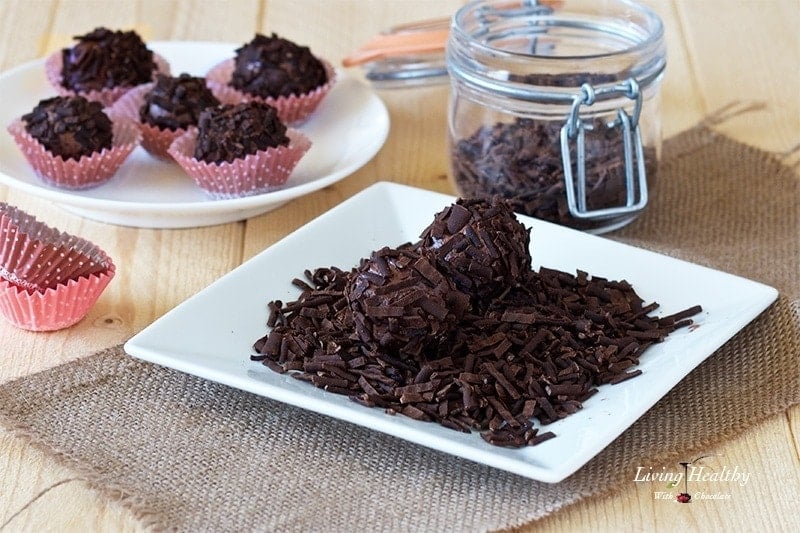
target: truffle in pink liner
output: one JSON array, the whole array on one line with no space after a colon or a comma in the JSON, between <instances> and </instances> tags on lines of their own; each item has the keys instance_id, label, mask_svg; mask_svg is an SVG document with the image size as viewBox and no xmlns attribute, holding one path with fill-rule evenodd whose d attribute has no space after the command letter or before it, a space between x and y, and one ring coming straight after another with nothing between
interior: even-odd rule
<instances>
[{"instance_id":1,"label":"truffle in pink liner","mask_svg":"<svg viewBox=\"0 0 800 533\"><path fill-rule=\"evenodd\" d=\"M240 101L260 101L276 107L280 119L287 124L298 124L306 120L319 105L335 82L335 71L329 63L314 56L307 47L298 45L273 33L270 37L258 34L248 43L236 50L236 56L220 63L211 69L206 76L212 88L221 99L235 97Z\"/></svg>"},{"instance_id":2,"label":"truffle in pink liner","mask_svg":"<svg viewBox=\"0 0 800 533\"><path fill-rule=\"evenodd\" d=\"M33 217L8 204L0 203L0 312L14 326L33 331L49 331L68 327L83 319L115 274L115 266L110 258L98 247L86 240L61 232L38 221Z\"/></svg>"},{"instance_id":3,"label":"truffle in pink liner","mask_svg":"<svg viewBox=\"0 0 800 533\"><path fill-rule=\"evenodd\" d=\"M139 35L132 31L114 31L100 27L87 34L74 37L78 42L73 47L60 50L50 55L45 62L45 70L49 83L62 95L80 95L108 106L134 87L152 81L157 73L170 74L169 65L165 59L149 50Z\"/></svg>"},{"instance_id":4,"label":"truffle in pink liner","mask_svg":"<svg viewBox=\"0 0 800 533\"><path fill-rule=\"evenodd\" d=\"M231 198L259 194L273 190L286 182L298 162L311 146L310 140L298 131L289 129L278 119L275 109L269 105L257 102L240 103L206 110L201 115L198 129L193 128L174 142L169 150L170 154L206 193L215 198Z\"/></svg>"},{"instance_id":5,"label":"truffle in pink liner","mask_svg":"<svg viewBox=\"0 0 800 533\"><path fill-rule=\"evenodd\" d=\"M29 113L11 123L7 129L33 169L42 180L54 186L69 189L85 189L103 184L111 178L140 141L141 135L134 122L120 119L114 122L104 113L99 103L89 101L79 96L57 97L43 100Z\"/></svg>"},{"instance_id":6,"label":"truffle in pink liner","mask_svg":"<svg viewBox=\"0 0 800 533\"><path fill-rule=\"evenodd\" d=\"M197 125L200 113L210 107L215 107L222 104L207 86L204 79L184 74L174 77L159 74L155 82L142 85L130 91L118 100L107 112L114 119L122 118L135 121L139 127L142 134L142 146L154 156L164 159L171 159L167 150L174 140L186 132L189 127Z\"/></svg>"}]
</instances>

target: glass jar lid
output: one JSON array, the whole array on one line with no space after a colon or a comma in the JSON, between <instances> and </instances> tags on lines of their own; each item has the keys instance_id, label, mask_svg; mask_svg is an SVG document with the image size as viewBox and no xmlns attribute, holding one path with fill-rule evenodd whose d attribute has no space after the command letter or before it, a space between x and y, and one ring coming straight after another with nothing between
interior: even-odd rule
<instances>
[{"instance_id":1,"label":"glass jar lid","mask_svg":"<svg viewBox=\"0 0 800 533\"><path fill-rule=\"evenodd\" d=\"M588 83L593 87L593 100L619 97L618 91L611 89L620 82L633 79L644 89L662 74L666 64L663 25L659 17L648 8L627 0L584 1L576 0L555 3L532 0L523 1L519 7L509 8L507 1L479 0L468 4L457 11L452 20L446 58L450 74L475 89L490 91L494 94L526 101L571 103L576 89Z\"/></svg>"},{"instance_id":2,"label":"glass jar lid","mask_svg":"<svg viewBox=\"0 0 800 533\"><path fill-rule=\"evenodd\" d=\"M666 64L663 23L653 11L629 0L567 0L559 3L528 0L510 7L507 1L479 0L465 5L453 17L446 49L446 60L454 92L475 103L494 112L560 124L559 139L567 206L571 216L578 220L607 220L635 216L643 210L648 200L644 146L639 120L644 100L656 92ZM619 204L591 207L588 199L587 146L590 136L619 140L606 143L610 156L623 163L624 201Z\"/></svg>"},{"instance_id":3,"label":"glass jar lid","mask_svg":"<svg viewBox=\"0 0 800 533\"><path fill-rule=\"evenodd\" d=\"M426 21L396 26L371 41L345 60L345 66L362 64L367 79L380 88L397 88L447 82L448 68L456 75L469 71L465 77L479 85L490 84L512 97L524 99L548 99L558 94L569 74L582 73L580 83L566 85L579 86L586 81L595 84L635 78L644 88L664 70L665 46L663 40L663 24L657 15L647 8L628 0L603 1L559 0L479 0L470 2L456 12L452 18ZM461 51L449 50L445 59L445 44L449 37L450 42L464 43ZM531 85L548 86L547 95L530 95ZM586 76L585 64L591 64L590 76Z\"/></svg>"}]
</instances>

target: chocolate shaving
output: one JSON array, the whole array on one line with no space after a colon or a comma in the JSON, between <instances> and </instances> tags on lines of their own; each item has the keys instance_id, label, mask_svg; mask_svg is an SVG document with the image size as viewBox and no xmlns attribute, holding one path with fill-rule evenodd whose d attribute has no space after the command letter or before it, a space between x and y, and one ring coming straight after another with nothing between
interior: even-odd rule
<instances>
[{"instance_id":1,"label":"chocolate shaving","mask_svg":"<svg viewBox=\"0 0 800 533\"><path fill-rule=\"evenodd\" d=\"M508 236L528 242L528 231L505 224L518 224L504 203L461 201L439 214L418 243L378 250L349 272L332 267L305 272L306 281L293 283L303 291L295 302L269 304L272 330L254 345L265 366L297 371L302 379L329 391L345 394L359 404L425 421L433 421L460 432L479 431L487 443L507 447L536 445L555 436L552 432L541 433L532 423L549 424L579 411L599 385L619 383L642 373L633 368L644 350L676 329L690 324L688 317L701 311L699 306L662 318L648 316L657 304L645 305L629 283L544 268L532 272L527 249L523 258ZM470 280L472 261L492 269L492 275ZM483 217L504 221L500 227L487 223ZM448 258L460 264L446 269ZM456 275L471 283L457 284ZM492 246L484 247L486 238L492 239Z\"/></svg>"}]
</instances>

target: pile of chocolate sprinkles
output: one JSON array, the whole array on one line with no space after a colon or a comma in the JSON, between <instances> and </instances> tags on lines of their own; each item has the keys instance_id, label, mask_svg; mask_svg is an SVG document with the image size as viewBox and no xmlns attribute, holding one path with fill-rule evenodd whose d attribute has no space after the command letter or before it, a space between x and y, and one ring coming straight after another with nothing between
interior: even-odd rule
<instances>
[{"instance_id":1,"label":"pile of chocolate sprinkles","mask_svg":"<svg viewBox=\"0 0 800 533\"><path fill-rule=\"evenodd\" d=\"M635 367L644 351L677 329L692 324L690 317L702 311L699 305L660 319L649 315L658 305L644 302L627 281L611 281L579 270L575 275L545 267L531 271L529 253L510 260L529 267L510 276L508 243L499 243L503 235L529 236L505 203L476 200L460 200L437 215L418 243L380 249L349 271L333 267L304 272L306 280L295 279L291 282L303 291L295 302L269 302L268 334L256 341L252 358L278 373L291 372L293 376L333 393L346 395L361 404L465 432L476 430L491 444L507 447L534 445L556 436L534 427L534 419L544 426L577 412L601 384L615 384L642 374ZM476 271L480 282L465 285L482 289L471 293L445 275L455 272L467 277ZM486 279L505 280L505 287L486 292ZM459 265L458 269L441 267L443 258ZM486 227L495 227L494 239Z\"/></svg>"}]
</instances>

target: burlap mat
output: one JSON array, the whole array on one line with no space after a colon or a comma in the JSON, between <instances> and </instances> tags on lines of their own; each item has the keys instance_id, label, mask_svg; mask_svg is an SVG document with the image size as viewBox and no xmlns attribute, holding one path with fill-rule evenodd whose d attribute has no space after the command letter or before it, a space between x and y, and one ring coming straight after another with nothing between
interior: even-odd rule
<instances>
[{"instance_id":1,"label":"burlap mat","mask_svg":"<svg viewBox=\"0 0 800 533\"><path fill-rule=\"evenodd\" d=\"M644 217L613 237L775 285L781 292L780 300L698 368L631 428L579 472L558 485L543 484L452 457L378 433L126 357L118 347L0 387L0 421L79 472L97 490L122 502L145 524L158 529L201 530L406 531L481 530L505 528L535 520L576 501L631 480L636 466L675 459L736 434L751 424L800 401L800 238L800 197L797 177L777 158L714 133L703 125L667 141L658 195Z\"/></svg>"}]
</instances>

